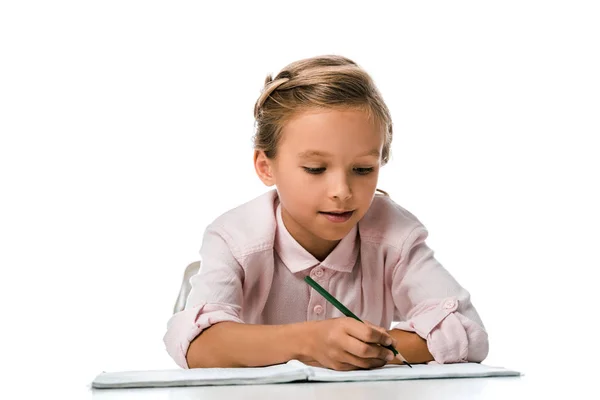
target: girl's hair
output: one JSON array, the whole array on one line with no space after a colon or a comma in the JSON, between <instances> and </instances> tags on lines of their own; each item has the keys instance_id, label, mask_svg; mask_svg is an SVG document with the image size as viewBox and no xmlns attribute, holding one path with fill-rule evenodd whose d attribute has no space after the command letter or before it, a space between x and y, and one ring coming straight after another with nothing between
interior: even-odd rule
<instances>
[{"instance_id":1,"label":"girl's hair","mask_svg":"<svg viewBox=\"0 0 600 400\"><path fill-rule=\"evenodd\" d=\"M342 56L328 55L299 60L288 65L272 79L270 73L266 78L263 90L254 107L256 131L254 138L254 149L263 150L268 158L275 158L283 126L295 113L312 108L355 108L364 110L384 132L385 136L382 152L382 166L389 161L392 138L392 126L391 115L371 77L353 61Z\"/></svg>"}]
</instances>

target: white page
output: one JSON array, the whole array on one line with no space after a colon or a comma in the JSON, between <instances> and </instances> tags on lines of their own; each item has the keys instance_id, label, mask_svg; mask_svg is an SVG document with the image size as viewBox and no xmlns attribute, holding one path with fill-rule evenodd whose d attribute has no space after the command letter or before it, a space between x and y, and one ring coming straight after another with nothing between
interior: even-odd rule
<instances>
[{"instance_id":1,"label":"white page","mask_svg":"<svg viewBox=\"0 0 600 400\"><path fill-rule=\"evenodd\" d=\"M93 388L124 388L185 386L251 384L282 383L308 379L306 367L303 363L287 363L285 364L256 368L206 368L136 371L106 372L98 375L91 384Z\"/></svg>"},{"instance_id":2,"label":"white page","mask_svg":"<svg viewBox=\"0 0 600 400\"><path fill-rule=\"evenodd\" d=\"M413 368L403 365L387 365L379 369L350 371L336 371L323 368L313 367L307 366L309 370L309 381L366 381L389 380L424 379L441 378L481 377L504 376L521 376L519 372L503 368L484 365L476 363L456 363L454 364L412 364Z\"/></svg>"},{"instance_id":3,"label":"white page","mask_svg":"<svg viewBox=\"0 0 600 400\"><path fill-rule=\"evenodd\" d=\"M495 367L474 363L447 364L441 365L431 364L427 365L421 364L413 365L413 369L403 365L388 365L378 369L353 371L337 371L321 368L308 366L297 360L293 360L285 364L258 368L210 368L109 372L98 375L91 385L95 388L129 388L183 386L228 385L260 384L279 383L310 380L327 382L346 381L368 381L471 377L520 376L519 372L499 367Z\"/></svg>"}]
</instances>

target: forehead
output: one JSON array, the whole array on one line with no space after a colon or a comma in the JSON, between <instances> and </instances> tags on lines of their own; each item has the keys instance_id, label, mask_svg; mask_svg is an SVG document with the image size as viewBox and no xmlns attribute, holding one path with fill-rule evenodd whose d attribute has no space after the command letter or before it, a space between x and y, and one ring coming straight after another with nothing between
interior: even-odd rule
<instances>
[{"instance_id":1,"label":"forehead","mask_svg":"<svg viewBox=\"0 0 600 400\"><path fill-rule=\"evenodd\" d=\"M282 131L282 136L279 145L279 152L304 158L323 156L326 154L330 156L356 156L381 154L384 137L382 130L377 122L371 117L367 111L358 109L312 109L295 114L285 125Z\"/></svg>"}]
</instances>

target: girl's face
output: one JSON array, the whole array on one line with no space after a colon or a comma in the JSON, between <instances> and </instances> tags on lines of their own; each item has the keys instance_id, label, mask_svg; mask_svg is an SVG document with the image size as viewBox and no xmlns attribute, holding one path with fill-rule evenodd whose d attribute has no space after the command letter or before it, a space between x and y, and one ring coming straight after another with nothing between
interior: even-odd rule
<instances>
[{"instance_id":1,"label":"girl's face","mask_svg":"<svg viewBox=\"0 0 600 400\"><path fill-rule=\"evenodd\" d=\"M366 213L373 199L377 184L384 138L380 129L370 121L366 112L358 109L337 110L333 109L317 109L298 113L285 125L275 158L269 161L262 151L255 152L255 167L260 178L268 186L276 184L282 208L282 217L288 231L301 245L319 259L323 259Z\"/></svg>"}]
</instances>

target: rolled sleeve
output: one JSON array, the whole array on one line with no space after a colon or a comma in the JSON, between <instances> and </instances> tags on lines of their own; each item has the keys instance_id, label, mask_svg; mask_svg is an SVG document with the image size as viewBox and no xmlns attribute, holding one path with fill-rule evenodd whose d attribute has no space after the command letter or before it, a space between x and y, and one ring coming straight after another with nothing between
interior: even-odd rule
<instances>
[{"instance_id":1,"label":"rolled sleeve","mask_svg":"<svg viewBox=\"0 0 600 400\"><path fill-rule=\"evenodd\" d=\"M188 348L190 344L202 331L215 324L221 322L229 321L242 323L243 321L238 317L239 311L229 305L221 304L201 304L179 312L172 316L168 323L168 329L163 339L168 353L179 366L186 369L189 368L186 358Z\"/></svg>"},{"instance_id":2,"label":"rolled sleeve","mask_svg":"<svg viewBox=\"0 0 600 400\"><path fill-rule=\"evenodd\" d=\"M397 323L393 328L414 332L427 341L428 349L437 363L480 362L484 360L488 353L488 342L487 333L481 326L457 312L459 301L455 296L440 300L436 299L423 302L417 307L408 320Z\"/></svg>"},{"instance_id":3,"label":"rolled sleeve","mask_svg":"<svg viewBox=\"0 0 600 400\"><path fill-rule=\"evenodd\" d=\"M189 368L187 361L187 353L190 343L204 330L217 323L228 321L242 323L241 313L243 272L241 266L233 255L222 233L210 226L205 233L201 251L202 263L198 273L190 279L191 289L187 299L185 309L173 315L167 323L167 331L163 338L167 352L180 367Z\"/></svg>"},{"instance_id":4,"label":"rolled sleeve","mask_svg":"<svg viewBox=\"0 0 600 400\"><path fill-rule=\"evenodd\" d=\"M427 341L428 349L437 363L482 362L488 354L489 345L487 333L481 320L470 300L470 295L443 267L434 257L434 252L424 243L428 232L423 228L416 228L409 237L405 249L405 256L401 258L393 277L392 291L400 322L391 328L414 332Z\"/></svg>"}]
</instances>

